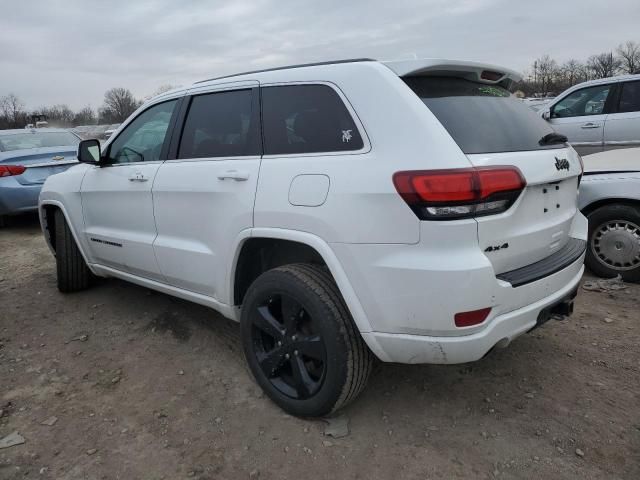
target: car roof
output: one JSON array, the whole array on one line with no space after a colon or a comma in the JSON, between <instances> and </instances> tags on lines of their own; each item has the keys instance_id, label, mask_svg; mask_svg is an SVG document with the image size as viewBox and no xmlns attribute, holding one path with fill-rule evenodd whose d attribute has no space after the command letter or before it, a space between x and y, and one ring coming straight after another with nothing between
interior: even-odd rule
<instances>
[{"instance_id":1,"label":"car roof","mask_svg":"<svg viewBox=\"0 0 640 480\"><path fill-rule=\"evenodd\" d=\"M522 75L516 71L492 64L447 59L437 58L430 58L394 61L380 61L368 58L358 58L332 61L283 66L216 77L196 82L190 86L177 88L161 94L151 99L148 103L153 103L160 99L166 99L195 88L213 86L224 83L245 81L274 82L297 80L296 76L303 76L303 72L313 71L319 75L327 74L326 78L317 78L321 80L329 80L331 71L337 68L358 68L358 65L376 65L386 67L400 77L429 74L455 75L461 72L475 72L478 80L481 72L487 70L504 74L498 81L481 80L487 83L497 84L506 78L516 81L521 79Z\"/></svg>"},{"instance_id":2,"label":"car roof","mask_svg":"<svg viewBox=\"0 0 640 480\"><path fill-rule=\"evenodd\" d=\"M590 86L611 83L616 83L626 81L640 80L640 74L628 74L626 75L621 75L592 80L584 82L574 85L563 92L557 97L563 96L567 92Z\"/></svg>"},{"instance_id":3,"label":"car roof","mask_svg":"<svg viewBox=\"0 0 640 480\"><path fill-rule=\"evenodd\" d=\"M24 128L20 129L16 129L0 130L0 136L7 135L21 134L28 133L40 133L45 132L52 133L65 132L69 132L69 129L59 128L31 128L27 129Z\"/></svg>"}]
</instances>

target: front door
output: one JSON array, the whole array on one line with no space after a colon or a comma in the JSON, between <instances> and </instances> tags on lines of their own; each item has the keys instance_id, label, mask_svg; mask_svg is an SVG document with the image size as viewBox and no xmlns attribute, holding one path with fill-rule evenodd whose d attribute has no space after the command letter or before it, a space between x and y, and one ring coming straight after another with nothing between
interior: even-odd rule
<instances>
[{"instance_id":1,"label":"front door","mask_svg":"<svg viewBox=\"0 0 640 480\"><path fill-rule=\"evenodd\" d=\"M178 100L171 100L153 106L144 111L126 126L107 148L100 164L89 169L83 179L81 193L84 221L84 230L90 250L90 256L95 263L154 280L163 281L153 250L153 242L156 236L156 231L151 190L158 170L162 162L162 152L167 131Z\"/></svg>"},{"instance_id":2,"label":"front door","mask_svg":"<svg viewBox=\"0 0 640 480\"><path fill-rule=\"evenodd\" d=\"M607 84L580 89L568 95L551 107L550 114L550 122L555 131L568 137L570 143L582 156L603 151L603 138L605 121L607 117L606 111L607 101L613 89L613 85Z\"/></svg>"},{"instance_id":3,"label":"front door","mask_svg":"<svg viewBox=\"0 0 640 480\"><path fill-rule=\"evenodd\" d=\"M158 234L153 247L162 273L170 285L212 297L224 303L229 301L227 269L233 257L237 237L244 230L253 227L253 209L260 164L260 138L258 93L257 82L244 82L240 84L228 84L220 90L195 92L190 100L183 127L174 131L182 132L181 139L173 139L170 157L160 168L153 189L155 216Z\"/></svg>"}]
</instances>

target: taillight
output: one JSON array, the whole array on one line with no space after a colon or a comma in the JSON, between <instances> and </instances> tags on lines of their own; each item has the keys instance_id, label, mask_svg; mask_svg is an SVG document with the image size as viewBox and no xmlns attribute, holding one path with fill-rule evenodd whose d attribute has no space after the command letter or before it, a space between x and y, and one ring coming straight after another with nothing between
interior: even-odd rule
<instances>
[{"instance_id":1,"label":"taillight","mask_svg":"<svg viewBox=\"0 0 640 480\"><path fill-rule=\"evenodd\" d=\"M396 172L393 177L395 188L416 215L423 220L450 220L494 214L506 211L516 200L526 185L525 181L519 169L512 166L495 166L463 169Z\"/></svg>"},{"instance_id":2,"label":"taillight","mask_svg":"<svg viewBox=\"0 0 640 480\"><path fill-rule=\"evenodd\" d=\"M26 167L18 165L0 165L0 177L6 177L10 176L21 175L26 169Z\"/></svg>"}]
</instances>

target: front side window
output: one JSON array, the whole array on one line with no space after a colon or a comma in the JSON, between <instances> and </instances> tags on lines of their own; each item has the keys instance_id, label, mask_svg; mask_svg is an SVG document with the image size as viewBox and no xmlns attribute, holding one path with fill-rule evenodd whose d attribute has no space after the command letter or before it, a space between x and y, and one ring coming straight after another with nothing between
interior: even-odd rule
<instances>
[{"instance_id":1,"label":"front side window","mask_svg":"<svg viewBox=\"0 0 640 480\"><path fill-rule=\"evenodd\" d=\"M185 122L178 152L178 158L202 158L259 155L259 127L252 116L252 89L241 90L220 92L200 95L193 97Z\"/></svg>"},{"instance_id":2,"label":"front side window","mask_svg":"<svg viewBox=\"0 0 640 480\"><path fill-rule=\"evenodd\" d=\"M355 123L341 99L333 89L325 85L291 85L291 86L262 87L262 103L264 146L264 154L297 154L359 150L363 148L363 141Z\"/></svg>"},{"instance_id":3,"label":"front side window","mask_svg":"<svg viewBox=\"0 0 640 480\"><path fill-rule=\"evenodd\" d=\"M152 106L137 117L122 131L109 147L108 162L116 164L155 161L159 160L162 148L168 128L177 100L173 100Z\"/></svg>"},{"instance_id":4,"label":"front side window","mask_svg":"<svg viewBox=\"0 0 640 480\"><path fill-rule=\"evenodd\" d=\"M598 115L603 113L607 98L611 89L611 85L601 85L582 89L570 94L555 105L551 113L552 118L563 118L593 115Z\"/></svg>"},{"instance_id":5,"label":"front side window","mask_svg":"<svg viewBox=\"0 0 640 480\"><path fill-rule=\"evenodd\" d=\"M634 112L640 111L640 81L635 81L633 82L627 82L622 85L622 89L618 111L619 113Z\"/></svg>"}]
</instances>

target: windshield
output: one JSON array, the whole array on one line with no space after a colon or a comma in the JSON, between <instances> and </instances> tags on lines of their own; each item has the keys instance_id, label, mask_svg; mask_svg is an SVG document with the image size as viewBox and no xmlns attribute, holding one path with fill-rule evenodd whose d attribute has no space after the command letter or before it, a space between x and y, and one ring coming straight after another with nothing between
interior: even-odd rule
<instances>
[{"instance_id":1,"label":"windshield","mask_svg":"<svg viewBox=\"0 0 640 480\"><path fill-rule=\"evenodd\" d=\"M74 135L68 132L27 132L18 134L4 135L0 136L0 151L10 151L62 146L77 146L80 140Z\"/></svg>"},{"instance_id":2,"label":"windshield","mask_svg":"<svg viewBox=\"0 0 640 480\"><path fill-rule=\"evenodd\" d=\"M521 101L511 96L508 90L501 87L452 77L407 77L402 80L416 93L438 119L465 154L490 153L535 150L564 147L561 143L546 144L542 139L554 131L548 124Z\"/></svg>"}]
</instances>

